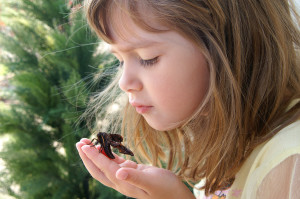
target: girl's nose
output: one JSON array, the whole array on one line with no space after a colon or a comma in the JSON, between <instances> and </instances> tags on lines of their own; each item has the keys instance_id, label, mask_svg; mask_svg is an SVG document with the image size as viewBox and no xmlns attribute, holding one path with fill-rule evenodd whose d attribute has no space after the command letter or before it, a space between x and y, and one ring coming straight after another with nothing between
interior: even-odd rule
<instances>
[{"instance_id":1,"label":"girl's nose","mask_svg":"<svg viewBox=\"0 0 300 199\"><path fill-rule=\"evenodd\" d=\"M119 87L125 92L130 92L139 91L143 88L142 83L138 75L138 71L132 67L128 67L124 65L123 66L122 73L121 77L119 81Z\"/></svg>"}]
</instances>

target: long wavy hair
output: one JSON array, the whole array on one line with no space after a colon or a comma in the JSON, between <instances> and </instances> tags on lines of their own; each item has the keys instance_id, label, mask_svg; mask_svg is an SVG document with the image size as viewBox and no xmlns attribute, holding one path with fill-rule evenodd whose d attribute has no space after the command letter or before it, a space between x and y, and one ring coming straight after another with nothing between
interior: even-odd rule
<instances>
[{"instance_id":1,"label":"long wavy hair","mask_svg":"<svg viewBox=\"0 0 300 199\"><path fill-rule=\"evenodd\" d=\"M209 65L210 75L210 87L202 104L192 117L179 127L169 131L159 132L149 126L142 116L136 113L126 100L122 109L123 113L120 118L114 120L114 127L110 131L121 131L129 145L134 148L137 159L142 162L146 162L172 170L183 180L193 183L205 178L205 184L202 188L208 194L227 187L234 182L235 176L246 159L256 146L270 139L280 130L300 118L300 88L299 50L300 42L300 36L299 29L300 21L292 1L284 0L274 0L270 1L260 0L164 0L88 0L85 5L87 18L90 25L100 38L109 43L113 43L111 32L117 22L113 20L116 10L120 10L129 16L139 27L152 32L161 32L150 25L144 15L144 8L151 12L152 19L191 40L201 47ZM107 89L93 98L86 114L93 118L102 111L102 104L112 101L121 95L117 85L120 75L116 74L115 79Z\"/></svg>"}]
</instances>

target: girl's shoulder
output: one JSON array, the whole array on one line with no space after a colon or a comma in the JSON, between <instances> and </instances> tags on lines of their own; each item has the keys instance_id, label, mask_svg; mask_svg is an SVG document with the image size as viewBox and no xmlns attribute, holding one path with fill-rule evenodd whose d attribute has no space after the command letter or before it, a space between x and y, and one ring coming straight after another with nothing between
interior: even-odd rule
<instances>
[{"instance_id":1,"label":"girl's shoulder","mask_svg":"<svg viewBox=\"0 0 300 199\"><path fill-rule=\"evenodd\" d=\"M282 162L293 155L300 154L300 120L295 122L284 128L276 134L273 138L266 142L261 144L254 150L236 175L236 179L234 183L231 188L234 191L240 190L241 194L240 197L229 197L232 198L244 198L246 199L256 197L257 190L268 173Z\"/></svg>"},{"instance_id":2,"label":"girl's shoulder","mask_svg":"<svg viewBox=\"0 0 300 199\"><path fill-rule=\"evenodd\" d=\"M256 198L256 193L259 188L261 183L270 171L286 159L296 154L300 154L300 120L295 122L284 128L276 134L273 138L268 141L263 143L256 148L251 154L245 162L238 173L237 172L236 178L232 186L227 190L220 192L216 192L214 195L207 197L204 196L204 192L194 189L195 196L199 199L210 198L218 198L235 199L239 198L248 199ZM195 187L201 187L205 181L203 180Z\"/></svg>"},{"instance_id":3,"label":"girl's shoulder","mask_svg":"<svg viewBox=\"0 0 300 199\"><path fill-rule=\"evenodd\" d=\"M285 154L288 155L295 153L299 153L300 145L300 119L284 128L280 131L271 139L265 143L264 142L260 148L261 159L262 157L264 161L265 160L270 160L276 157L279 158L278 155L281 154L284 158Z\"/></svg>"}]
</instances>

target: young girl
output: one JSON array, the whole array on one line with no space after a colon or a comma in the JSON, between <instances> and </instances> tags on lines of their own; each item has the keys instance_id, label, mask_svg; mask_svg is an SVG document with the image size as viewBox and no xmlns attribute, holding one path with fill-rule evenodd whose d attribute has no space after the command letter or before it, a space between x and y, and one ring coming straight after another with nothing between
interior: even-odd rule
<instances>
[{"instance_id":1,"label":"young girl","mask_svg":"<svg viewBox=\"0 0 300 199\"><path fill-rule=\"evenodd\" d=\"M115 120L116 128L110 128L110 134L120 131L135 154L135 159L145 164L139 164L116 155L112 161L90 146L90 140L83 138L76 146L83 161L90 174L101 183L131 197L144 199L233 198L281 198L300 198L300 89L299 50L300 44L299 17L294 9L293 2L286 0L160 0L89 0L86 5L88 21L99 37L110 44L112 53L120 60L119 72L107 90L94 98L94 104L88 114L97 117L102 104L123 94L127 96L121 120ZM182 181L193 183L200 182L195 186L193 195ZM123 93L115 91L115 85L119 85ZM107 94L114 98L106 98Z\"/></svg>"}]
</instances>

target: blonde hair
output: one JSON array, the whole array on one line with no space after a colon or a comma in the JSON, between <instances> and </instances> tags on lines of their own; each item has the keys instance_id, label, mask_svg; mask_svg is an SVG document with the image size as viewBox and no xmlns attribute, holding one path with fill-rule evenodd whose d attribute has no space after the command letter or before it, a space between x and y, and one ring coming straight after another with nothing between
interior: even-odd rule
<instances>
[{"instance_id":1,"label":"blonde hair","mask_svg":"<svg viewBox=\"0 0 300 199\"><path fill-rule=\"evenodd\" d=\"M143 162L150 162L154 165L163 166L167 162L167 169L173 170L180 178L193 183L205 178L205 194L213 193L217 190L224 189L232 184L238 171L246 159L256 146L270 139L280 130L300 117L300 101L291 108L288 107L293 101L300 98L300 83L299 54L298 49L300 44L299 19L292 2L287 0L275 0L271 1L259 0L201 0L197 1L183 0L88 0L86 7L86 13L89 24L101 38L107 42L112 44L111 31L115 7L120 7L139 26L149 31L160 32L145 21L141 8L147 8L159 23L178 32L196 43L201 47L210 67L210 87L207 95L201 107L191 119L184 125L170 131L159 132L151 128L143 118L139 115L127 104L124 108L123 118L115 120L116 126L122 121L122 125L112 129L118 131L120 127L129 144L134 147L137 159ZM107 101L106 94L112 92L108 89L93 101L93 106L88 113L98 114L100 105ZM118 75L110 87L116 90Z\"/></svg>"}]
</instances>

